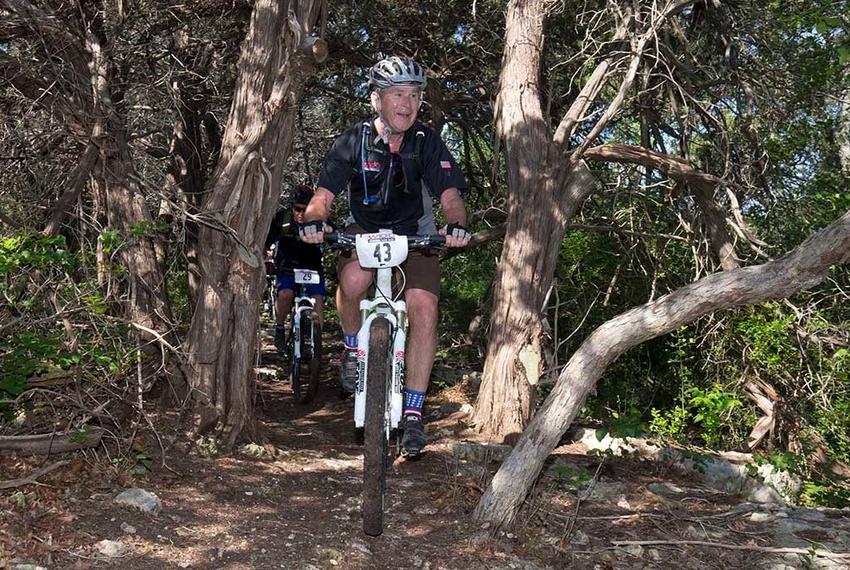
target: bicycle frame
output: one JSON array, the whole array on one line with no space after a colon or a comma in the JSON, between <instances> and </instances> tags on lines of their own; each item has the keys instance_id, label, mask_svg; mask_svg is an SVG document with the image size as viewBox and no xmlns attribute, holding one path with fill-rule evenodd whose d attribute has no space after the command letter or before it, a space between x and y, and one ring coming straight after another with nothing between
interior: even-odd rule
<instances>
[{"instance_id":1,"label":"bicycle frame","mask_svg":"<svg viewBox=\"0 0 850 570\"><path fill-rule=\"evenodd\" d=\"M367 394L366 385L370 329L373 321L378 318L385 318L390 324L392 343L392 374L389 393L385 396L388 400L389 417L385 419L385 427L388 439L392 430L398 427L402 415L405 362L406 330L407 318L406 303L402 300L392 300L392 283L393 267L376 268L375 295L372 299L366 299L360 302L361 325L358 335L358 378L355 389L355 403L354 412L355 426L359 428L364 427ZM405 260L401 259L399 264Z\"/></svg>"},{"instance_id":2,"label":"bicycle frame","mask_svg":"<svg viewBox=\"0 0 850 570\"><path fill-rule=\"evenodd\" d=\"M296 285L295 296L292 303L291 316L291 325L293 348L292 360L301 359L301 337L302 333L301 328L301 320L302 314L306 311L313 313L316 301L307 294L306 287L303 277L299 279L299 274L313 274L318 275L315 271L298 269L294 270L295 275ZM314 282L311 278L305 282ZM319 278L316 278L316 284Z\"/></svg>"}]
</instances>

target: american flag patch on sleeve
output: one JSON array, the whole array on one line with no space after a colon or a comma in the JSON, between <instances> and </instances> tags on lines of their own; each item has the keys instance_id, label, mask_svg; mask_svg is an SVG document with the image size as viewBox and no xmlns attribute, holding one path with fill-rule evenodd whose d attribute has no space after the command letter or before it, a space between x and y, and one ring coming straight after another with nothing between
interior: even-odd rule
<instances>
[{"instance_id":1,"label":"american flag patch on sleeve","mask_svg":"<svg viewBox=\"0 0 850 570\"><path fill-rule=\"evenodd\" d=\"M440 161L440 164L441 168L446 169L451 169L451 165L450 161Z\"/></svg>"}]
</instances>

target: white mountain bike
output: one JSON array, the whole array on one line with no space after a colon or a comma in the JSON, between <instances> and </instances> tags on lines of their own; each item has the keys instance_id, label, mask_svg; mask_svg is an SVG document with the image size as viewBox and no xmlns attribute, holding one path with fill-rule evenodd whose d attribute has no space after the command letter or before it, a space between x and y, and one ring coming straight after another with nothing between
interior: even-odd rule
<instances>
[{"instance_id":1,"label":"white mountain bike","mask_svg":"<svg viewBox=\"0 0 850 570\"><path fill-rule=\"evenodd\" d=\"M321 328L315 320L314 314L315 300L307 294L307 285L317 285L321 280L318 271L307 269L293 269L296 288L291 311L291 327L289 339L289 349L291 369L290 374L293 395L298 403L309 403L314 397L318 388L321 363Z\"/></svg>"},{"instance_id":2,"label":"white mountain bike","mask_svg":"<svg viewBox=\"0 0 850 570\"><path fill-rule=\"evenodd\" d=\"M406 303L402 298L404 287L404 273L399 269L402 279L402 285L394 297L392 292L393 269L406 261L409 250L424 249L445 244L445 237L438 235L402 236L385 230L372 234L328 233L324 239L339 249L348 250L355 249L362 268L376 270L375 295L360 302L361 324L358 334L358 378L356 383L354 412L355 426L364 428L364 478L362 512L364 533L371 536L382 535L384 500L391 436L395 430L397 449L400 434L397 429L402 418L407 318Z\"/></svg>"}]
</instances>

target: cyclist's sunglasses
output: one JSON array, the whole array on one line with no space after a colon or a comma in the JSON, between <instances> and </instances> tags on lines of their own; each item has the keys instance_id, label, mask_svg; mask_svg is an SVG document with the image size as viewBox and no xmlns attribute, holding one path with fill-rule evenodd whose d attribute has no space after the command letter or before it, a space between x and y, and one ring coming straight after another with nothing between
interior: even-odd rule
<instances>
[{"instance_id":1,"label":"cyclist's sunglasses","mask_svg":"<svg viewBox=\"0 0 850 570\"><path fill-rule=\"evenodd\" d=\"M294 213L304 213L307 207L308 206L304 205L297 204L292 206L292 209Z\"/></svg>"}]
</instances>

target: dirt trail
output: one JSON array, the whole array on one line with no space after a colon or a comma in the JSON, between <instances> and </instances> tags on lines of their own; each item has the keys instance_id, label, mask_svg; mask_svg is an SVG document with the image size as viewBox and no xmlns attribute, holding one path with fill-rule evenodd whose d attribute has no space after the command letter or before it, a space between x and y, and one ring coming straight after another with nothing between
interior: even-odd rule
<instances>
[{"instance_id":1,"label":"dirt trail","mask_svg":"<svg viewBox=\"0 0 850 570\"><path fill-rule=\"evenodd\" d=\"M471 438L460 389L428 397L429 451L417 462L395 461L388 482L386 533L375 539L362 534L359 513L363 453L354 438L351 417L352 401L339 399L335 381L336 365L328 361L317 401L307 406L294 405L286 382L264 376L258 388L258 414L269 442L225 457L206 457L169 418L162 418L157 430L166 449L164 468L154 439L139 443L154 460L147 472L136 474L121 462L114 464L101 452L69 456L72 465L43 477L44 485L15 488L0 494L0 568L86 568L159 569L374 568L471 569L510 568L848 568L848 562L816 558L810 567L804 556L769 551L776 548L847 539L850 551L849 513L765 508L701 487L699 482L656 465L611 458L601 461L576 444L559 448L515 530L492 534L468 515L497 464L486 459L457 460L452 447L458 440ZM115 494L127 487L139 487L156 494L162 500L162 511L152 515L115 504ZM38 467L39 460L1 458L2 479L26 476ZM102 540L118 540L126 551L118 559L99 556L94 545ZM272 368L281 366L266 337L263 358ZM668 541L657 545L614 545L613 541L652 540ZM744 546L744 551L701 545L701 541ZM336 359L338 344L328 337L325 351Z\"/></svg>"}]
</instances>

